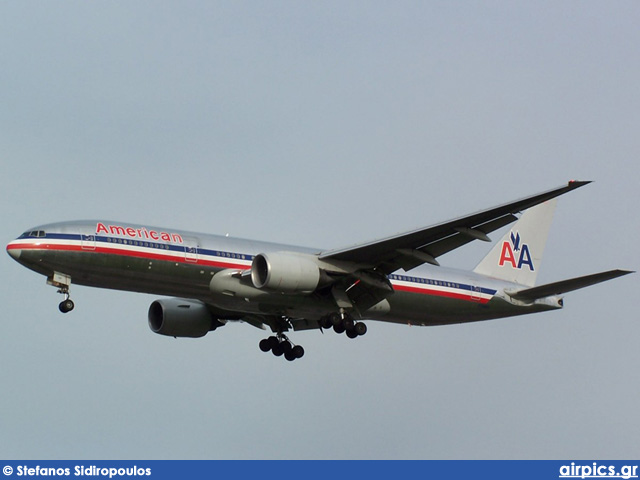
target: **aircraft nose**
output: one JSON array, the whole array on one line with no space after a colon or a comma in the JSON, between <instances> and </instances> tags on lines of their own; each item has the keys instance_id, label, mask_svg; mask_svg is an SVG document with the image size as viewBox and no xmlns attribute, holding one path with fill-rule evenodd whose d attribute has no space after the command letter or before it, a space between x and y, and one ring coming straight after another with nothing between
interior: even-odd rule
<instances>
[{"instance_id":1,"label":"aircraft nose","mask_svg":"<svg viewBox=\"0 0 640 480\"><path fill-rule=\"evenodd\" d=\"M22 250L14 242L10 242L7 246L6 248L9 255L16 260L19 260L21 253Z\"/></svg>"}]
</instances>

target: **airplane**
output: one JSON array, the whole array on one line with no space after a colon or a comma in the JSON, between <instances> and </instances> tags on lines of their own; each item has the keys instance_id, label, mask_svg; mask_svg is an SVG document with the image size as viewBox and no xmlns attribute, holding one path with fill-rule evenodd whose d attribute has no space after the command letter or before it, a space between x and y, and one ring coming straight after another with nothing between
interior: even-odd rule
<instances>
[{"instance_id":1,"label":"airplane","mask_svg":"<svg viewBox=\"0 0 640 480\"><path fill-rule=\"evenodd\" d=\"M558 197L591 182L570 180L566 185L452 220L350 247L328 250L285 245L104 220L77 221L33 227L6 246L9 255L24 266L47 277L47 282L65 296L58 309L65 314L75 308L70 296L70 284L138 292L170 297L153 301L148 312L148 325L154 333L176 337L201 337L231 322L243 322L273 333L258 344L261 350L292 361L305 355L303 346L294 344L284 332L315 329L330 330L354 339L367 333L366 320L421 326L444 325L479 321L561 309L565 293L635 272L617 269L536 286L536 279ZM441 267L437 258L475 240L490 242L488 234L513 223L512 227L471 272Z\"/></svg>"}]
</instances>

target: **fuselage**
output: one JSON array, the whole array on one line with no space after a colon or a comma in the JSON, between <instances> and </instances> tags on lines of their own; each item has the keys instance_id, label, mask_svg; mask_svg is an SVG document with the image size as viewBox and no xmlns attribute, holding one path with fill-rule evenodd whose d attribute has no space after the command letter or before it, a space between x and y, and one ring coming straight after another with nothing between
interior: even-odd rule
<instances>
[{"instance_id":1,"label":"fuselage","mask_svg":"<svg viewBox=\"0 0 640 480\"><path fill-rule=\"evenodd\" d=\"M34 227L7 245L7 251L16 260L28 268L48 277L57 272L70 276L73 284L200 300L216 308L221 316L241 318L243 314L278 314L315 320L337 308L331 296L312 293L305 295L269 295L240 299L211 294L212 277L224 270L249 271L256 254L275 252L291 252L308 255L318 255L323 249L307 248L221 236L107 221L94 220L52 224ZM394 290L385 303L360 313L361 318L416 325L437 325L485 320L561 308L559 298L548 298L529 303L515 301L504 292L521 286L473 273L436 266L424 266L407 273L394 273L387 276Z\"/></svg>"}]
</instances>

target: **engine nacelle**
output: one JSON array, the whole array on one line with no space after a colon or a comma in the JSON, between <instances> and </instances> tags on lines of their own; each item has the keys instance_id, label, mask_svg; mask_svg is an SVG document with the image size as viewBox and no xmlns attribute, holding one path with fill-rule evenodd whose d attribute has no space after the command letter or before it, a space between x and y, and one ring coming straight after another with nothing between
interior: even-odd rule
<instances>
[{"instance_id":1,"label":"engine nacelle","mask_svg":"<svg viewBox=\"0 0 640 480\"><path fill-rule=\"evenodd\" d=\"M190 337L195 338L204 336L210 331L221 325L201 301L172 298L170 299L163 299L154 301L149 308L148 316L149 326L152 331L159 334L176 337Z\"/></svg>"},{"instance_id":2,"label":"engine nacelle","mask_svg":"<svg viewBox=\"0 0 640 480\"><path fill-rule=\"evenodd\" d=\"M251 269L251 277L253 285L259 289L265 289L285 293L312 292L318 287L321 277L320 267L311 259L298 254L282 253L270 253L255 255Z\"/></svg>"}]
</instances>

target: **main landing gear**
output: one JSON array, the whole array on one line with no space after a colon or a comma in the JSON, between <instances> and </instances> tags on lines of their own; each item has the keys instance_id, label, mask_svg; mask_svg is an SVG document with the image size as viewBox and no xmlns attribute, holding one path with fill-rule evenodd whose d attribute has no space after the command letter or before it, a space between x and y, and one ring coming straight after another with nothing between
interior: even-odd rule
<instances>
[{"instance_id":1,"label":"main landing gear","mask_svg":"<svg viewBox=\"0 0 640 480\"><path fill-rule=\"evenodd\" d=\"M367 328L365 324L361 322L356 322L350 314L346 313L339 313L335 312L321 318L319 322L322 329L328 329L332 328L337 334L346 333L349 338L353 339L366 334Z\"/></svg>"},{"instance_id":2,"label":"main landing gear","mask_svg":"<svg viewBox=\"0 0 640 480\"><path fill-rule=\"evenodd\" d=\"M266 339L261 340L259 344L261 351L266 352L270 351L276 356L280 356L284 355L287 360L290 361L300 358L304 355L304 350L302 346L298 345L293 345L287 337L284 334L280 333L275 336L272 336Z\"/></svg>"}]
</instances>

